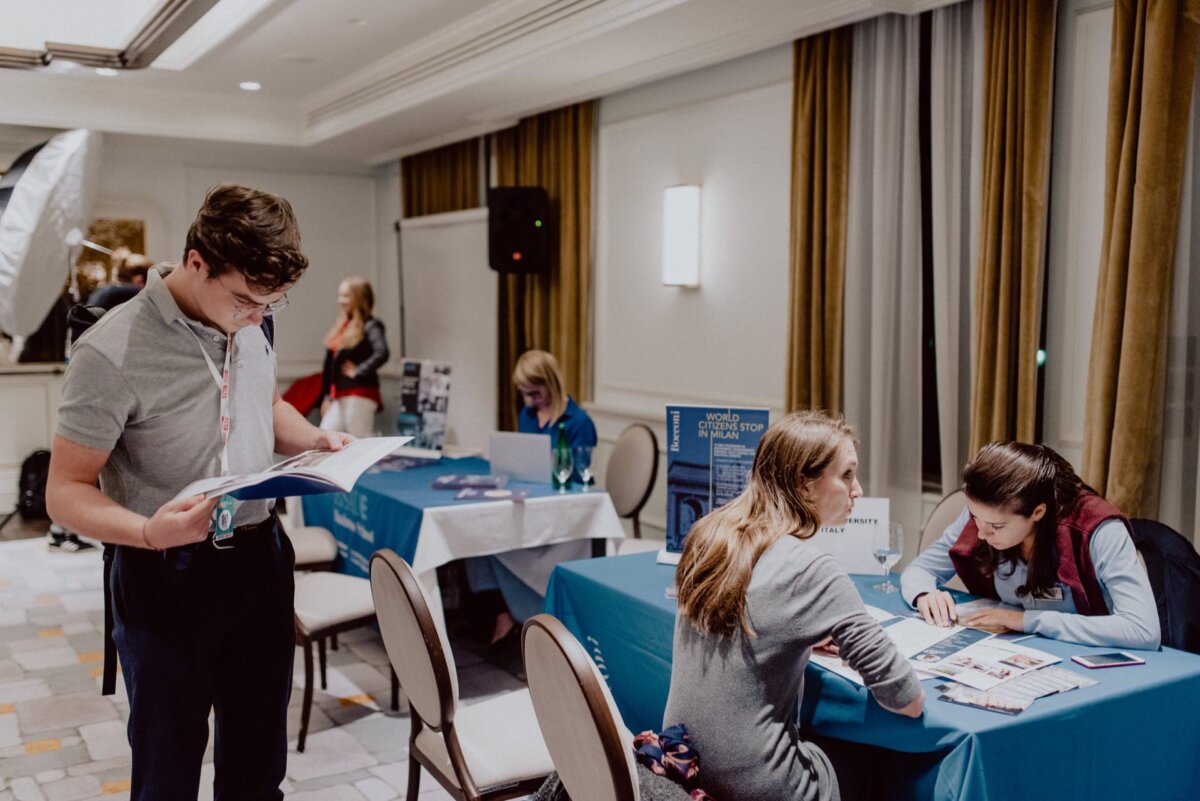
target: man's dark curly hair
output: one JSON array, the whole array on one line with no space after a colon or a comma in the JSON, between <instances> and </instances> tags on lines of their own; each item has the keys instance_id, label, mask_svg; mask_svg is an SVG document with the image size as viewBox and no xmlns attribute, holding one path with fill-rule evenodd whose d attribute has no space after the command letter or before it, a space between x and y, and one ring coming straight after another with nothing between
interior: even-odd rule
<instances>
[{"instance_id":1,"label":"man's dark curly hair","mask_svg":"<svg viewBox=\"0 0 1200 801\"><path fill-rule=\"evenodd\" d=\"M189 251L196 250L208 265L210 278L234 271L240 272L251 289L264 294L274 293L296 282L307 268L309 259L302 254L299 228L290 203L281 197L237 184L221 184L210 189L187 234L184 255L185 262Z\"/></svg>"}]
</instances>

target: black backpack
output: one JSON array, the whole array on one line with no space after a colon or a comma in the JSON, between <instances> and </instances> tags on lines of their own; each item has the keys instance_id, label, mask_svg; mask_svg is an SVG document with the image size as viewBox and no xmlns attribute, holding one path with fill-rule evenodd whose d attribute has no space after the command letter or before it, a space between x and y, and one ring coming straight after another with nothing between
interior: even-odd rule
<instances>
[{"instance_id":1,"label":"black backpack","mask_svg":"<svg viewBox=\"0 0 1200 801\"><path fill-rule=\"evenodd\" d=\"M22 463L19 478L19 491L16 508L23 520L30 521L47 519L45 499L51 453L47 450L39 449L32 452Z\"/></svg>"}]
</instances>

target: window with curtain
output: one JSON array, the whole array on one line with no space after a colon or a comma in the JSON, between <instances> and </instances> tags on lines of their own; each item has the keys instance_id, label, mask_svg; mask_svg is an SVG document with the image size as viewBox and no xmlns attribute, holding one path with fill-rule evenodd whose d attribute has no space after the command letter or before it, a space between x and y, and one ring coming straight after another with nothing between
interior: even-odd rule
<instances>
[{"instance_id":1,"label":"window with curtain","mask_svg":"<svg viewBox=\"0 0 1200 801\"><path fill-rule=\"evenodd\" d=\"M482 168L481 139L477 137L401 158L402 205L403 217L408 218L475 208L484 204L481 192Z\"/></svg>"}]
</instances>

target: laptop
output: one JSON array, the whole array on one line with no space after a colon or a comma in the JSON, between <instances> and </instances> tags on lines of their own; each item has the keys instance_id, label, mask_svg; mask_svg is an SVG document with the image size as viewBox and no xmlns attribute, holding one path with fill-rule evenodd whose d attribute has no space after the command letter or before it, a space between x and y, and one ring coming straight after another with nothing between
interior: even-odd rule
<instances>
[{"instance_id":1,"label":"laptop","mask_svg":"<svg viewBox=\"0 0 1200 801\"><path fill-rule=\"evenodd\" d=\"M542 434L528 434L509 432L496 432L490 435L489 445L490 463L490 473L498 475L507 475L510 480L543 483L551 482L552 466L550 436Z\"/></svg>"}]
</instances>

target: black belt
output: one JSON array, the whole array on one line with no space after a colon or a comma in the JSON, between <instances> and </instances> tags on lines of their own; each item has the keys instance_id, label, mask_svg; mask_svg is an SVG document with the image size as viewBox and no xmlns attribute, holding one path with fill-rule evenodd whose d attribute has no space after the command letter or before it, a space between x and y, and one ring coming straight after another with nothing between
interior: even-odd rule
<instances>
[{"instance_id":1,"label":"black belt","mask_svg":"<svg viewBox=\"0 0 1200 801\"><path fill-rule=\"evenodd\" d=\"M219 549L228 549L241 545L245 546L264 545L269 543L267 537L273 530L276 523L273 513L260 522L234 527L230 537L221 541ZM210 530L206 540L180 547L186 549L212 548L217 547L214 541L215 531Z\"/></svg>"}]
</instances>

